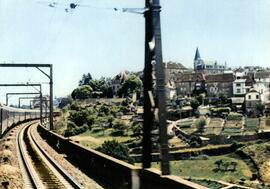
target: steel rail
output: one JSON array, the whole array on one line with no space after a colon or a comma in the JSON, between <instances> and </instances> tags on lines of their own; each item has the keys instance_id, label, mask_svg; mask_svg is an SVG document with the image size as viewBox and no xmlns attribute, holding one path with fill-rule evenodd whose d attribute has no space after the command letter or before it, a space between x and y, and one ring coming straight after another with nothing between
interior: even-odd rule
<instances>
[{"instance_id":1,"label":"steel rail","mask_svg":"<svg viewBox=\"0 0 270 189\"><path fill-rule=\"evenodd\" d=\"M60 165L49 155L46 151L37 141L34 135L33 134L34 125L31 125L29 129L29 137L31 138L30 141L34 143L31 143L38 148L37 149L41 152L42 156L46 159L48 164L50 164L49 167L53 167L57 172L56 172L53 170L51 170L58 178L62 183L62 184L67 185L65 184L66 182L70 185L75 189L83 189L84 187L73 177Z\"/></svg>"},{"instance_id":2,"label":"steel rail","mask_svg":"<svg viewBox=\"0 0 270 189\"><path fill-rule=\"evenodd\" d=\"M45 189L45 187L42 183L38 176L38 175L33 166L31 160L27 154L27 152L26 148L24 144L23 138L24 134L26 128L32 125L34 123L29 123L24 125L17 135L17 149L19 161L21 169L25 174L23 174L24 179L25 183L25 188L44 189Z\"/></svg>"}]
</instances>

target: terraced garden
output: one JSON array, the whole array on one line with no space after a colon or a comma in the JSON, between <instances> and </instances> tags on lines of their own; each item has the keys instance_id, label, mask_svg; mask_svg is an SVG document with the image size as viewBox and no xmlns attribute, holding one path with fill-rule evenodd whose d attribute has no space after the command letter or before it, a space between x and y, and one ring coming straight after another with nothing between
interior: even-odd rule
<instances>
[{"instance_id":1,"label":"terraced garden","mask_svg":"<svg viewBox=\"0 0 270 189\"><path fill-rule=\"evenodd\" d=\"M198 179L202 178L206 179L221 180L233 183L238 183L241 179L248 180L252 177L252 173L251 168L247 165L245 161L241 160L241 158L234 154L228 154L230 155L214 156L205 156L201 158L199 157L192 160L187 160L171 161L170 164L171 170L171 174L177 175L183 177L187 177L193 179ZM224 168L218 169L217 162L221 160L228 163L233 162L237 163L235 170L223 169ZM152 163L152 167L159 169L160 167L159 163Z\"/></svg>"}]
</instances>

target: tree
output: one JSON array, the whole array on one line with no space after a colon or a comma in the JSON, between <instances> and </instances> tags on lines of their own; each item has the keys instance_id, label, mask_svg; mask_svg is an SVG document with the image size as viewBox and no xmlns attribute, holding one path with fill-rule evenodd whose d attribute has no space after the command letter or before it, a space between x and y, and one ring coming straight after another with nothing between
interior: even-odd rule
<instances>
[{"instance_id":1,"label":"tree","mask_svg":"<svg viewBox=\"0 0 270 189\"><path fill-rule=\"evenodd\" d=\"M112 83L110 78L108 78L100 77L102 78L98 80L96 79L90 81L89 84L93 90L95 95L93 96L94 98L99 97L105 97L112 98L113 96L113 91L111 86L111 82Z\"/></svg>"},{"instance_id":2,"label":"tree","mask_svg":"<svg viewBox=\"0 0 270 189\"><path fill-rule=\"evenodd\" d=\"M225 104L228 103L228 98L224 93L220 93L219 96L220 102L221 104Z\"/></svg>"},{"instance_id":3,"label":"tree","mask_svg":"<svg viewBox=\"0 0 270 189\"><path fill-rule=\"evenodd\" d=\"M221 169L221 164L222 166L223 160L221 159L216 161L215 160L215 164L219 167L216 168L219 170Z\"/></svg>"},{"instance_id":4,"label":"tree","mask_svg":"<svg viewBox=\"0 0 270 189\"><path fill-rule=\"evenodd\" d=\"M88 74L83 74L82 78L79 82L79 86L88 85L89 85L89 83L92 79L92 77L90 73L86 73Z\"/></svg>"},{"instance_id":5,"label":"tree","mask_svg":"<svg viewBox=\"0 0 270 189\"><path fill-rule=\"evenodd\" d=\"M196 99L199 103L200 105L203 104L204 99L205 95L206 94L199 94L196 98Z\"/></svg>"},{"instance_id":6,"label":"tree","mask_svg":"<svg viewBox=\"0 0 270 189\"><path fill-rule=\"evenodd\" d=\"M204 118L200 118L196 123L196 126L199 132L202 133L204 130L204 128L206 124L206 120Z\"/></svg>"},{"instance_id":7,"label":"tree","mask_svg":"<svg viewBox=\"0 0 270 189\"><path fill-rule=\"evenodd\" d=\"M71 96L74 100L77 99L86 99L91 97L92 95L93 90L90 86L86 85L82 86L79 87L74 90L73 91L71 95Z\"/></svg>"},{"instance_id":8,"label":"tree","mask_svg":"<svg viewBox=\"0 0 270 189\"><path fill-rule=\"evenodd\" d=\"M124 96L125 97L130 96L134 93L137 93L139 95L140 92L142 88L142 82L138 77L134 75L130 75L124 82L118 92L119 97L120 96Z\"/></svg>"},{"instance_id":9,"label":"tree","mask_svg":"<svg viewBox=\"0 0 270 189\"><path fill-rule=\"evenodd\" d=\"M200 105L198 100L196 99L192 99L194 100L191 100L190 104L193 110L194 113Z\"/></svg>"},{"instance_id":10,"label":"tree","mask_svg":"<svg viewBox=\"0 0 270 189\"><path fill-rule=\"evenodd\" d=\"M69 97L62 98L58 106L60 109L61 109L70 104L72 104L72 99L69 95Z\"/></svg>"},{"instance_id":11,"label":"tree","mask_svg":"<svg viewBox=\"0 0 270 189\"><path fill-rule=\"evenodd\" d=\"M142 137L143 131L142 125L139 123L134 122L132 125L131 129L133 133L133 137L134 136L139 139Z\"/></svg>"},{"instance_id":12,"label":"tree","mask_svg":"<svg viewBox=\"0 0 270 189\"><path fill-rule=\"evenodd\" d=\"M69 115L68 119L73 122L78 126L81 126L89 121L87 120L88 114L89 113L85 110L81 110L79 111L70 111L70 115Z\"/></svg>"},{"instance_id":13,"label":"tree","mask_svg":"<svg viewBox=\"0 0 270 189\"><path fill-rule=\"evenodd\" d=\"M127 162L129 163L133 163L134 161L134 159L129 156L129 149L124 145L115 140L111 140L113 141L105 141L102 145L101 147L97 148L97 150L108 155L116 158Z\"/></svg>"}]
</instances>

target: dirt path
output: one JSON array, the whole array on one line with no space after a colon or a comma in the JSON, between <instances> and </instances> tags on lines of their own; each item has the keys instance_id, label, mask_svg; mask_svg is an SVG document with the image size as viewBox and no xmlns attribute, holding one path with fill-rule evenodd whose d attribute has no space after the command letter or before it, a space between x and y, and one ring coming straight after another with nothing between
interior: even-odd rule
<instances>
[{"instance_id":1,"label":"dirt path","mask_svg":"<svg viewBox=\"0 0 270 189\"><path fill-rule=\"evenodd\" d=\"M20 170L17 153L16 138L17 134L20 129L19 125L13 129L6 134L0 141L0 189L22 189L24 184L22 174Z\"/></svg>"}]
</instances>

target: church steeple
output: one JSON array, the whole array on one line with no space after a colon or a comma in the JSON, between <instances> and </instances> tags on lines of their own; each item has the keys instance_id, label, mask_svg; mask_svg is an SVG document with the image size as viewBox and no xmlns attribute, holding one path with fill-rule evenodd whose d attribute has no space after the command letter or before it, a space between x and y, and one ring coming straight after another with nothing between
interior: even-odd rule
<instances>
[{"instance_id":1,"label":"church steeple","mask_svg":"<svg viewBox=\"0 0 270 189\"><path fill-rule=\"evenodd\" d=\"M197 47L195 55L194 60L197 60L201 59L200 54L198 48L199 47Z\"/></svg>"}]
</instances>

